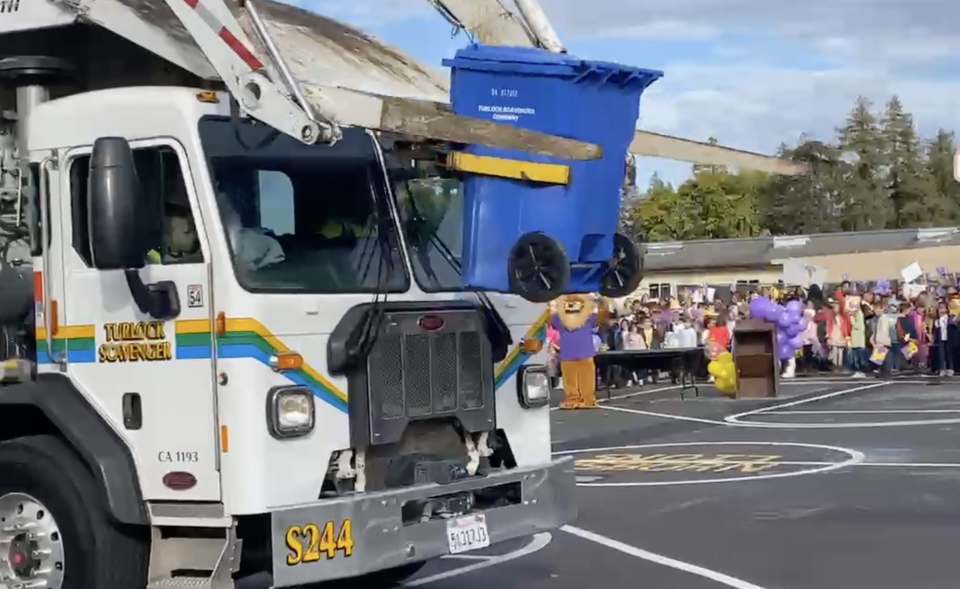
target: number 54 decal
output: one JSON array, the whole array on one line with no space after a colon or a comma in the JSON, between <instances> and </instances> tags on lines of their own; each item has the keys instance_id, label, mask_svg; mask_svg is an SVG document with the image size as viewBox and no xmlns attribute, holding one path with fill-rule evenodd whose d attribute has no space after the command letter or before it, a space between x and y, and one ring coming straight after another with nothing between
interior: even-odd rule
<instances>
[{"instance_id":1,"label":"number 54 decal","mask_svg":"<svg viewBox=\"0 0 960 589\"><path fill-rule=\"evenodd\" d=\"M354 545L352 533L352 523L349 518L342 522L338 533L334 521L329 521L321 526L313 523L309 523L303 526L291 526L286 533L286 545L289 551L286 561L289 566L320 561L323 554L328 559L333 559L341 552L344 558L352 556Z\"/></svg>"}]
</instances>

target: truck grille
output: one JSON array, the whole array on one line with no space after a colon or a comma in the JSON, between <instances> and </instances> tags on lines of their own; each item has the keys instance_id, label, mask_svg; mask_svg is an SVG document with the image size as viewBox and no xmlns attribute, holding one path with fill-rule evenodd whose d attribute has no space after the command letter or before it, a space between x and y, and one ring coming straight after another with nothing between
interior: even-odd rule
<instances>
[{"instance_id":1,"label":"truck grille","mask_svg":"<svg viewBox=\"0 0 960 589\"><path fill-rule=\"evenodd\" d=\"M468 431L488 431L494 424L493 387L493 364L481 317L476 311L457 310L429 314L443 319L443 327L430 331L421 328L419 322L424 313L387 313L384 318L382 330L368 358L368 383L372 441L377 444L396 442L409 421L446 417L457 417Z\"/></svg>"}]
</instances>

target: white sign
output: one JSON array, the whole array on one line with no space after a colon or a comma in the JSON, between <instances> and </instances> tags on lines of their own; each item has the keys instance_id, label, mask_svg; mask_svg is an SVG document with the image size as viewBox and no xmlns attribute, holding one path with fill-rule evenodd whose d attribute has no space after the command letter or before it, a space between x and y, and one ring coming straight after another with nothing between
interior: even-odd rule
<instances>
[{"instance_id":1,"label":"white sign","mask_svg":"<svg viewBox=\"0 0 960 589\"><path fill-rule=\"evenodd\" d=\"M956 181L960 182L960 150L959 148L955 154L954 161L954 177Z\"/></svg>"},{"instance_id":2,"label":"white sign","mask_svg":"<svg viewBox=\"0 0 960 589\"><path fill-rule=\"evenodd\" d=\"M925 274L918 262L915 262L901 270L901 276L906 283L912 282Z\"/></svg>"},{"instance_id":3,"label":"white sign","mask_svg":"<svg viewBox=\"0 0 960 589\"><path fill-rule=\"evenodd\" d=\"M479 514L447 520L447 530L449 550L450 554L457 554L477 549L485 548L491 545L484 514Z\"/></svg>"},{"instance_id":4,"label":"white sign","mask_svg":"<svg viewBox=\"0 0 960 589\"><path fill-rule=\"evenodd\" d=\"M822 286L826 281L827 277L827 272L825 268L810 264L801 259L787 259L783 265L783 281L785 286L800 286L806 288L814 284Z\"/></svg>"}]
</instances>

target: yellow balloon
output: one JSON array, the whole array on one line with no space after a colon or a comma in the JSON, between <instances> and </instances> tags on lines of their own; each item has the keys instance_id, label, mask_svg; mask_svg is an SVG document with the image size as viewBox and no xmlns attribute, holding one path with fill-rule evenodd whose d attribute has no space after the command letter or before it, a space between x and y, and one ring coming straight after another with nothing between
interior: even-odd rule
<instances>
[{"instance_id":1,"label":"yellow balloon","mask_svg":"<svg viewBox=\"0 0 960 589\"><path fill-rule=\"evenodd\" d=\"M709 374L713 375L714 377L718 376L721 370L721 364L714 360L709 363L707 369Z\"/></svg>"},{"instance_id":2,"label":"yellow balloon","mask_svg":"<svg viewBox=\"0 0 960 589\"><path fill-rule=\"evenodd\" d=\"M728 351L725 351L717 356L716 360L726 363L728 362L732 364L733 362L733 358L732 353Z\"/></svg>"}]
</instances>

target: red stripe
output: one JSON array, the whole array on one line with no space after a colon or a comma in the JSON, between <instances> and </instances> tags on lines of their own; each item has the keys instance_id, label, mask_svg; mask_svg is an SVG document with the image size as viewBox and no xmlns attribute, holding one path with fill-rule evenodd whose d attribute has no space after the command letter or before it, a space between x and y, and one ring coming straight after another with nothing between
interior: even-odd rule
<instances>
[{"instance_id":1,"label":"red stripe","mask_svg":"<svg viewBox=\"0 0 960 589\"><path fill-rule=\"evenodd\" d=\"M41 272L34 272L33 279L34 277L34 297L36 302L42 302L44 297L43 284L43 280Z\"/></svg>"},{"instance_id":2,"label":"red stripe","mask_svg":"<svg viewBox=\"0 0 960 589\"><path fill-rule=\"evenodd\" d=\"M243 45L226 27L222 27L219 33L220 38L254 71L263 69L264 67L260 60L250 52L248 48Z\"/></svg>"},{"instance_id":3,"label":"red stripe","mask_svg":"<svg viewBox=\"0 0 960 589\"><path fill-rule=\"evenodd\" d=\"M184 0L189 7L195 9L199 3L199 0Z\"/></svg>"}]
</instances>

